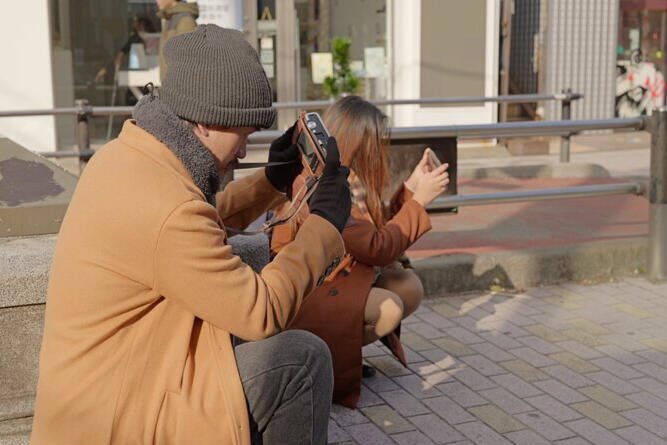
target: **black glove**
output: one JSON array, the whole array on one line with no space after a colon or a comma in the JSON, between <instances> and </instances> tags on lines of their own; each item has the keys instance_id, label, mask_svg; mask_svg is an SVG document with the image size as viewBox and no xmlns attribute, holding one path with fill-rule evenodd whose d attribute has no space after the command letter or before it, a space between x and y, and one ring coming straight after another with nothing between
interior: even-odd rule
<instances>
[{"instance_id":1,"label":"black glove","mask_svg":"<svg viewBox=\"0 0 667 445\"><path fill-rule=\"evenodd\" d=\"M296 145L291 142L296 123L281 136L272 142L269 153L268 162L292 162L289 164L274 166L269 166L265 167L265 174L267 178L276 189L284 193L287 192L288 188L303 169L303 165L300 161L300 154Z\"/></svg>"},{"instance_id":2,"label":"black glove","mask_svg":"<svg viewBox=\"0 0 667 445\"><path fill-rule=\"evenodd\" d=\"M345 226L350 214L351 206L351 200L349 184L347 180L349 173L349 169L341 165L338 147L334 137L330 137L326 146L327 153L325 167L316 189L308 201L310 212L326 219L332 224L341 232Z\"/></svg>"}]
</instances>

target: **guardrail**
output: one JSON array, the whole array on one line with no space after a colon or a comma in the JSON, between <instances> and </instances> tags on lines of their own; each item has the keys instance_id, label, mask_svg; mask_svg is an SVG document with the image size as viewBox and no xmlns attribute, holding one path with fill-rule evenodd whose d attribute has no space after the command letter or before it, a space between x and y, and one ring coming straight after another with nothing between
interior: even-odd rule
<instances>
[{"instance_id":1,"label":"guardrail","mask_svg":"<svg viewBox=\"0 0 667 445\"><path fill-rule=\"evenodd\" d=\"M408 105L412 104L427 105L448 105L492 102L499 103L524 103L548 101L560 101L564 104L570 105L572 101L580 99L584 96L579 93L573 93L570 88L558 94L526 94L472 97L468 96L464 97L432 98L408 99L376 99L368 101L379 106L392 105ZM283 102L278 102L273 105L278 109L322 109L329 106L334 102L331 100L321 100L319 101Z\"/></svg>"},{"instance_id":2,"label":"guardrail","mask_svg":"<svg viewBox=\"0 0 667 445\"><path fill-rule=\"evenodd\" d=\"M62 108L8 111L0 111L0 118L5 117L76 115L77 121L77 151L59 151L43 153L44 156L54 158L79 156L80 163L84 164L94 153L90 148L90 133L88 123L89 117L131 115L133 107L91 106L86 99L76 100L75 107L66 107ZM377 105L407 105L411 104L428 105L445 105L494 102L499 103L524 103L548 101L561 101L562 119L570 118L571 103L583 97L581 93L573 93L569 88L558 94L535 94L480 97L465 97L371 100L370 102ZM328 107L334 101L326 100L324 101L278 102L272 104L279 109L320 109ZM549 133L561 136L561 162L569 162L569 138L572 133ZM249 140L249 144L268 143L280 133L266 131L252 136ZM508 134L506 136L530 136L531 134ZM400 133L400 129L394 129L395 132Z\"/></svg>"},{"instance_id":3,"label":"guardrail","mask_svg":"<svg viewBox=\"0 0 667 445\"><path fill-rule=\"evenodd\" d=\"M399 141L456 137L467 138L515 137L557 135L567 140L561 147L560 161L569 162L569 137L583 131L607 129L624 130L648 130L651 134L651 172L648 190L643 184L634 182L627 183L594 185L552 189L540 189L517 192L508 192L447 196L438 197L429 207L428 211L436 211L457 206L494 204L515 202L627 194L647 195L650 205L648 259L648 276L654 280L667 280L667 107L648 117L617 119L544 121L472 125L461 125L396 128L390 128L390 140ZM131 113L131 107L91 107L84 101L77 101L77 107L59 109L10 112L0 112L0 117L17 116L77 114L77 133L79 150L75 152L56 152L49 154L55 157L77 155L82 162L95 152L89 148L88 116ZM267 144L280 135L279 131L261 131L249 137L249 144Z\"/></svg>"},{"instance_id":4,"label":"guardrail","mask_svg":"<svg viewBox=\"0 0 667 445\"><path fill-rule=\"evenodd\" d=\"M427 211L438 211L459 206L483 205L533 201L551 200L569 198L578 198L626 194L632 194L641 195L645 194L645 186L640 183L622 183L618 184L606 184L570 187L545 189L536 189L519 192L502 192L475 194L439 196L428 207Z\"/></svg>"},{"instance_id":5,"label":"guardrail","mask_svg":"<svg viewBox=\"0 0 667 445\"><path fill-rule=\"evenodd\" d=\"M389 136L391 140L407 140L414 139L455 137L470 138L521 137L532 136L559 136L575 134L584 131L611 129L643 130L646 124L643 117L635 118L620 118L589 120L546 121L536 121L490 124L448 125L438 126L408 127L393 127L389 129ZM249 136L248 144L268 144L283 133L278 131L260 131Z\"/></svg>"},{"instance_id":6,"label":"guardrail","mask_svg":"<svg viewBox=\"0 0 667 445\"><path fill-rule=\"evenodd\" d=\"M567 108L572 102L584 97L581 93L573 93L568 89L558 94L527 94L496 96L464 97L430 98L404 99L377 99L368 101L378 106L391 105L408 105L412 104L423 105L446 105L493 102L498 103L524 103L548 101L560 101ZM0 117L10 117L79 114L83 113L93 116L126 115L131 115L133 107L127 106L90 106L84 98L83 100L76 100L76 107L63 107L52 109L43 109L8 111L0 111ZM278 109L324 109L335 102L331 100L320 100L317 101L277 102L272 105Z\"/></svg>"},{"instance_id":7,"label":"guardrail","mask_svg":"<svg viewBox=\"0 0 667 445\"><path fill-rule=\"evenodd\" d=\"M401 141L417 139L432 139L449 137L468 138L522 137L535 136L555 136L566 137L585 131L610 129L615 130L643 130L646 126L646 118L642 117L635 118L621 118L590 120L547 121L537 121L491 124L453 125L437 126L411 127L393 127L389 129L389 136L391 141ZM280 131L271 130L254 133L248 137L249 149L264 147L282 134ZM42 154L48 157L65 157L81 155L89 158L95 151L88 149L77 151L59 151ZM81 137L85 139L87 128L80 128ZM80 142L80 147L85 144L85 140Z\"/></svg>"}]
</instances>

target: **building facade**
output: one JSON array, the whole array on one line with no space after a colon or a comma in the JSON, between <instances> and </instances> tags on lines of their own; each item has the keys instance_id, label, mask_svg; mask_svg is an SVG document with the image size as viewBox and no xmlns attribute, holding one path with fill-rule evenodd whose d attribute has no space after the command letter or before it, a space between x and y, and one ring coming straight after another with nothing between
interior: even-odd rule
<instances>
[{"instance_id":1,"label":"building facade","mask_svg":"<svg viewBox=\"0 0 667 445\"><path fill-rule=\"evenodd\" d=\"M322 86L322 77L332 70L331 41L336 35L351 38L351 66L360 79L358 94L371 98L403 98L475 95L493 95L497 93L499 0L410 0L199 0L200 22L218 24L243 30L248 40L256 47L273 86L276 101L296 101L328 98ZM154 44L160 25L154 0L25 0L5 5L6 15L19 18L0 30L0 38L7 42L21 35L21 44L3 50L11 68L0 73L0 108L5 110L71 107L76 99L87 99L91 105L132 105L139 86L149 80L159 83L155 66ZM33 150L71 149L76 140L74 116L0 118L0 133ZM497 108L491 104L475 106L407 106L385 108L395 126L495 122ZM115 57L124 46L139 18L146 18L151 23L142 49L132 44L117 74L114 67ZM122 118L92 118L91 136L95 145L117 134ZM279 126L285 126L294 116L293 112L281 112ZM26 38L24 16L31 10L31 28Z\"/></svg>"},{"instance_id":2,"label":"building facade","mask_svg":"<svg viewBox=\"0 0 667 445\"><path fill-rule=\"evenodd\" d=\"M644 114L664 104L667 24L667 0L224 0L199 0L200 23L213 23L242 30L257 51L275 92L274 100L282 102L327 99L322 80L333 71L331 40L338 36L350 38L350 67L360 79L358 93L368 98L401 99L508 94L557 93L566 88L584 94L584 99L573 103L572 117L585 119ZM7 69L0 70L0 110L71 107L77 99L86 99L93 105L132 105L146 81L158 83L156 46L161 25L154 0L25 0L4 5L7 17L16 17L0 29L0 36L6 43L20 39L20 44L2 46ZM75 121L73 116L0 118L0 133L35 151L69 149L75 145ZM498 121L498 105L488 103L446 106L403 105L384 108L394 126L489 123ZM91 137L96 145L117 134L122 118L92 118ZM560 119L560 108L555 101L523 106L525 119ZM140 18L147 22L142 45L126 45ZM278 127L285 127L295 118L295 111L280 112ZM128 49L116 74L114 61L122 48ZM506 42L509 52L507 67L499 66ZM505 8L510 8L510 30L505 34ZM22 18L30 11L29 34ZM509 82L500 82L504 73L509 72Z\"/></svg>"}]
</instances>

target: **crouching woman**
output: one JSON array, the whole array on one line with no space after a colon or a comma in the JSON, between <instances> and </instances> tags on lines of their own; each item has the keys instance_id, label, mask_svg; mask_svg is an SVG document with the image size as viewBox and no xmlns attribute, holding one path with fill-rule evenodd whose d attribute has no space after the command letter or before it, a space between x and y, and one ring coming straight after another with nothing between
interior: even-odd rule
<instances>
[{"instance_id":1,"label":"crouching woman","mask_svg":"<svg viewBox=\"0 0 667 445\"><path fill-rule=\"evenodd\" d=\"M342 234L347 254L338 266L303 304L290 328L307 330L321 337L328 345L332 354L335 380L333 402L355 408L360 396L362 373L362 346L381 339L405 366L405 357L399 340L401 320L416 310L423 296L423 287L417 275L399 262L405 250L431 228L425 206L446 190L449 181L446 164L436 168L426 151L408 179L390 201L388 208L383 205L382 196L387 174L387 118L378 108L357 96L348 96L334 103L324 115L324 120L332 136L336 137L339 144L341 163L351 169L349 178L352 202L351 216ZM274 229L271 246L274 253L292 240L307 215L307 209L289 223Z\"/></svg>"}]
</instances>

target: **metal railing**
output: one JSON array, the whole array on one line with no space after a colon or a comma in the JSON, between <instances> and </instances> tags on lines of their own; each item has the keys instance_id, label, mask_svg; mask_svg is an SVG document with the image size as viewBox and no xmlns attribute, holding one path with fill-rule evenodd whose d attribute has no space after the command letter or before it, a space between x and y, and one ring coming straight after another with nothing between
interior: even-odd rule
<instances>
[{"instance_id":1,"label":"metal railing","mask_svg":"<svg viewBox=\"0 0 667 445\"><path fill-rule=\"evenodd\" d=\"M0 111L0 118L5 117L76 115L77 123L77 151L66 150L43 153L43 156L55 158L79 156L82 165L95 153L90 147L90 139L89 118L100 116L114 116L131 115L133 107L124 106L91 106L86 99L76 100L75 107L9 111ZM573 93L569 88L558 94L535 94L480 97L465 97L371 100L374 105L407 105L411 104L426 105L446 105L493 102L498 103L524 103L548 101L561 101L561 116L570 116L571 102L582 98L583 94ZM321 109L330 106L334 101L326 100L324 101L278 102L272 104L278 109ZM263 131L251 136L249 140L251 150L255 144L268 144L280 134L279 132ZM569 136L573 133L563 132L543 133L561 136L561 159L564 163L569 161ZM531 136L531 134L514 134L510 128L505 136ZM398 128L392 130L397 135L401 135L402 129ZM450 131L456 131L452 125ZM475 130L471 127L468 131ZM465 132L465 126L461 126Z\"/></svg>"},{"instance_id":2,"label":"metal railing","mask_svg":"<svg viewBox=\"0 0 667 445\"><path fill-rule=\"evenodd\" d=\"M461 125L397 128L390 129L390 140L404 142L453 137L468 137L483 138L557 135L567 139L567 143L561 146L561 162L569 162L569 139L571 135L584 131L607 129L621 130L648 130L651 135L651 171L648 189L642 184L635 182L579 186L562 188L447 196L438 197L429 207L428 211L436 211L457 206L495 204L528 201L591 197L625 194L647 195L650 204L648 258L648 276L654 280L667 280L667 107L648 117L617 119L545 121L471 125ZM88 116L122 114L131 112L130 107L91 107L84 101L77 101L77 107L68 109L9 112L0 112L0 116L59 115L77 113L77 131L79 151L73 153L83 160L94 153L89 147ZM250 136L250 144L267 144L281 134L277 131L263 131ZM54 152L55 155L72 155L65 152ZM563 113L563 117L568 117L568 113Z\"/></svg>"},{"instance_id":3,"label":"metal railing","mask_svg":"<svg viewBox=\"0 0 667 445\"><path fill-rule=\"evenodd\" d=\"M640 183L619 183L617 184L605 184L543 189L536 189L524 191L484 193L478 194L439 196L428 207L428 211L438 211L460 206L483 205L535 201L602 196L625 194L644 195L645 187Z\"/></svg>"},{"instance_id":4,"label":"metal railing","mask_svg":"<svg viewBox=\"0 0 667 445\"><path fill-rule=\"evenodd\" d=\"M403 99L376 99L368 101L377 106L406 105L448 105L495 102L496 103L525 103L549 101L560 101L569 105L572 101L580 99L584 95L577 93L572 93L570 88L558 94L525 94L475 97L471 96L459 97L435 98ZM279 102L273 105L278 109L321 109L326 108L335 102L331 100L321 100L317 101Z\"/></svg>"},{"instance_id":5,"label":"metal railing","mask_svg":"<svg viewBox=\"0 0 667 445\"><path fill-rule=\"evenodd\" d=\"M619 129L640 130L644 128L644 118L639 117L635 118L620 118L589 120L548 121L534 121L488 124L446 125L440 126L406 127L393 127L388 130L390 141L418 139L455 137L462 138L487 138L541 136L559 136L575 134L585 131L608 129L621 130ZM271 130L254 133L249 136L248 143L252 145L263 145L268 144L281 135L280 131Z\"/></svg>"},{"instance_id":6,"label":"metal railing","mask_svg":"<svg viewBox=\"0 0 667 445\"><path fill-rule=\"evenodd\" d=\"M565 107L570 106L572 102L584 97L579 93L572 93L569 89L557 94L526 94L495 96L431 98L401 99L377 99L368 101L378 106L391 105L447 105L494 102L499 103L524 103L548 101L560 101ZM0 111L0 117L42 116L49 115L72 115L84 112L92 116L127 115L131 115L133 107L129 106L90 106L84 98L83 100L76 100L76 107L63 107L51 109L42 109L7 111ZM333 100L319 100L317 101L278 102L272 104L277 109L323 109L333 104Z\"/></svg>"},{"instance_id":7,"label":"metal railing","mask_svg":"<svg viewBox=\"0 0 667 445\"><path fill-rule=\"evenodd\" d=\"M620 118L589 120L548 121L537 121L487 124L453 125L417 127L394 127L389 129L389 135L390 141L402 141L422 139L432 139L453 137L464 138L481 138L547 136L569 136L586 131L603 130L643 130L646 126L646 118L642 117L635 118ZM283 132L272 130L254 133L248 137L249 149L264 147L280 136ZM95 152L91 150L81 151L63 151L44 153L43 155L50 157L85 155L91 155Z\"/></svg>"}]
</instances>

